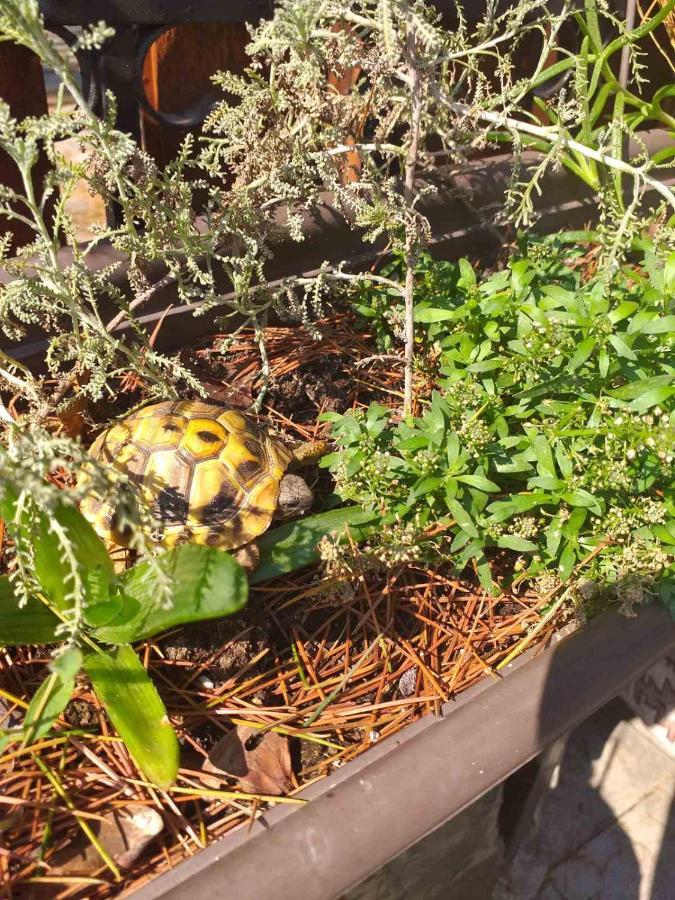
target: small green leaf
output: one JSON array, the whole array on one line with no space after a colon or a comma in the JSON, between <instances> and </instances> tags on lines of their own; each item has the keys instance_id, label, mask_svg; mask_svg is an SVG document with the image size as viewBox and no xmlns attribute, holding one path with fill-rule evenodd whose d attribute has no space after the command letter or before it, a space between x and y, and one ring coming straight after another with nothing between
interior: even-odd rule
<instances>
[{"instance_id":1,"label":"small green leaf","mask_svg":"<svg viewBox=\"0 0 675 900\"><path fill-rule=\"evenodd\" d=\"M555 455L559 469L564 479L568 479L573 473L573 463L566 453L562 443L558 442L555 447Z\"/></svg>"},{"instance_id":2,"label":"small green leaf","mask_svg":"<svg viewBox=\"0 0 675 900\"><path fill-rule=\"evenodd\" d=\"M38 740L49 732L57 718L61 715L69 701L74 688L75 677L82 663L82 655L79 649L71 647L52 662L50 673L35 693L26 712L24 723L24 743L28 745Z\"/></svg>"},{"instance_id":3,"label":"small green leaf","mask_svg":"<svg viewBox=\"0 0 675 900\"><path fill-rule=\"evenodd\" d=\"M570 576L576 563L576 553L574 544L568 541L561 555L558 568L558 573L559 577L562 582L566 581Z\"/></svg>"},{"instance_id":4,"label":"small green leaf","mask_svg":"<svg viewBox=\"0 0 675 900\"><path fill-rule=\"evenodd\" d=\"M645 334L666 334L671 332L675 332L675 315L671 315L653 319L643 327L642 332Z\"/></svg>"},{"instance_id":5,"label":"small green leaf","mask_svg":"<svg viewBox=\"0 0 675 900\"><path fill-rule=\"evenodd\" d=\"M562 495L562 499L571 506L584 507L594 507L598 506L598 502L594 495L584 489L578 489L578 490L567 492Z\"/></svg>"},{"instance_id":6,"label":"small green leaf","mask_svg":"<svg viewBox=\"0 0 675 900\"><path fill-rule=\"evenodd\" d=\"M607 337L619 355L624 358L628 359L632 361L636 361L638 357L620 334L612 334Z\"/></svg>"},{"instance_id":7,"label":"small green leaf","mask_svg":"<svg viewBox=\"0 0 675 900\"><path fill-rule=\"evenodd\" d=\"M244 571L231 555L222 550L187 543L157 557L152 566L148 561L140 562L119 577L119 590L122 602L118 616L94 630L96 639L108 643L127 643L147 638L177 625L234 614L246 605L248 594L248 584ZM165 608L156 601L161 591L156 566L172 583L171 605Z\"/></svg>"},{"instance_id":8,"label":"small green leaf","mask_svg":"<svg viewBox=\"0 0 675 900\"><path fill-rule=\"evenodd\" d=\"M547 543L546 546L547 552L551 557L555 557L559 547L562 536L560 520L559 516L555 516L551 521L546 532Z\"/></svg>"},{"instance_id":9,"label":"small green leaf","mask_svg":"<svg viewBox=\"0 0 675 900\"><path fill-rule=\"evenodd\" d=\"M474 557L476 564L476 569L478 576L479 582L483 588L492 596L496 596L500 593L497 585L495 585L489 563L484 553L480 552Z\"/></svg>"},{"instance_id":10,"label":"small green leaf","mask_svg":"<svg viewBox=\"0 0 675 900\"><path fill-rule=\"evenodd\" d=\"M566 486L565 481L549 476L540 476L529 479L527 483L528 489L535 488L539 488L548 491L556 491L563 490Z\"/></svg>"},{"instance_id":11,"label":"small green leaf","mask_svg":"<svg viewBox=\"0 0 675 900\"><path fill-rule=\"evenodd\" d=\"M638 397L629 404L628 408L634 412L643 412L656 405L665 401L675 394L675 385L671 386L663 386L651 389Z\"/></svg>"},{"instance_id":12,"label":"small green leaf","mask_svg":"<svg viewBox=\"0 0 675 900\"><path fill-rule=\"evenodd\" d=\"M497 492L501 490L499 485L482 475L477 475L460 475L456 476L456 480L482 491L489 492Z\"/></svg>"},{"instance_id":13,"label":"small green leaf","mask_svg":"<svg viewBox=\"0 0 675 900\"><path fill-rule=\"evenodd\" d=\"M13 646L51 643L57 640L57 631L60 621L38 598L29 597L25 606L20 608L13 586L7 575L2 575L0 579L0 646Z\"/></svg>"},{"instance_id":14,"label":"small green leaf","mask_svg":"<svg viewBox=\"0 0 675 900\"><path fill-rule=\"evenodd\" d=\"M618 305L615 309L610 312L607 317L613 325L626 318L638 308L639 304L634 301L624 301Z\"/></svg>"},{"instance_id":15,"label":"small green leaf","mask_svg":"<svg viewBox=\"0 0 675 900\"><path fill-rule=\"evenodd\" d=\"M446 451L447 455L447 461L448 467L452 467L458 460L460 453L460 443L458 435L454 432L451 432L447 437Z\"/></svg>"},{"instance_id":16,"label":"small green leaf","mask_svg":"<svg viewBox=\"0 0 675 900\"><path fill-rule=\"evenodd\" d=\"M663 276L664 278L664 289L675 294L675 251L668 256L665 266Z\"/></svg>"},{"instance_id":17,"label":"small green leaf","mask_svg":"<svg viewBox=\"0 0 675 900\"><path fill-rule=\"evenodd\" d=\"M502 535L498 537L497 546L501 548L505 548L521 552L535 552L539 549L537 545L531 541L515 535Z\"/></svg>"},{"instance_id":18,"label":"small green leaf","mask_svg":"<svg viewBox=\"0 0 675 900\"><path fill-rule=\"evenodd\" d=\"M418 498L426 494L432 495L435 490L444 482L444 479L439 477L427 477L421 479L414 485L409 494L406 503L412 506Z\"/></svg>"},{"instance_id":19,"label":"small green leaf","mask_svg":"<svg viewBox=\"0 0 675 900\"><path fill-rule=\"evenodd\" d=\"M549 442L544 435L537 435L532 442L532 446L537 460L539 474L543 476L548 475L556 478L557 474L552 452Z\"/></svg>"},{"instance_id":20,"label":"small green leaf","mask_svg":"<svg viewBox=\"0 0 675 900\"><path fill-rule=\"evenodd\" d=\"M110 719L125 744L136 764L148 779L159 787L165 789L171 786L177 776L179 761L179 744L175 733L169 721L166 709L154 685L132 647L123 644L107 652L91 651L85 655L84 666L96 693L103 704Z\"/></svg>"},{"instance_id":21,"label":"small green leaf","mask_svg":"<svg viewBox=\"0 0 675 900\"><path fill-rule=\"evenodd\" d=\"M569 371L574 371L584 364L590 357L596 345L596 340L594 337L590 337L580 343L570 360L567 367Z\"/></svg>"},{"instance_id":22,"label":"small green leaf","mask_svg":"<svg viewBox=\"0 0 675 900\"><path fill-rule=\"evenodd\" d=\"M512 272L512 282L514 290L517 294L523 293L528 288L530 283L535 276L535 272L532 270L530 261L527 259L523 259L509 265Z\"/></svg>"},{"instance_id":23,"label":"small green leaf","mask_svg":"<svg viewBox=\"0 0 675 900\"><path fill-rule=\"evenodd\" d=\"M636 399L655 388L663 386L672 386L673 382L673 375L660 375L644 379L640 379L630 382L615 390L608 392L608 395L615 399L626 401L630 401Z\"/></svg>"},{"instance_id":24,"label":"small green leaf","mask_svg":"<svg viewBox=\"0 0 675 900\"><path fill-rule=\"evenodd\" d=\"M414 316L416 322L423 324L430 324L453 319L456 317L456 311L449 309L436 308L428 307L416 308Z\"/></svg>"},{"instance_id":25,"label":"small green leaf","mask_svg":"<svg viewBox=\"0 0 675 900\"><path fill-rule=\"evenodd\" d=\"M562 532L566 539L576 541L578 535L588 516L588 508L582 507L576 507L571 513L567 521L562 527Z\"/></svg>"},{"instance_id":26,"label":"small green leaf","mask_svg":"<svg viewBox=\"0 0 675 900\"><path fill-rule=\"evenodd\" d=\"M470 262L465 258L460 258L458 262L461 275L460 279L458 281L458 286L468 288L475 287L476 283L476 276Z\"/></svg>"},{"instance_id":27,"label":"small green leaf","mask_svg":"<svg viewBox=\"0 0 675 900\"><path fill-rule=\"evenodd\" d=\"M458 500L448 500L448 506L459 527L472 538L477 539L479 535L475 525L468 513Z\"/></svg>"}]
</instances>

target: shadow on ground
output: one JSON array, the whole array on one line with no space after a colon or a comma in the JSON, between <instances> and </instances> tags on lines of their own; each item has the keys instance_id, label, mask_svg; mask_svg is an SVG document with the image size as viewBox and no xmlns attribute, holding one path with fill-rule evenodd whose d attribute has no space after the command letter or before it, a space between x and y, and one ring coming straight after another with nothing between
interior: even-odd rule
<instances>
[{"instance_id":1,"label":"shadow on ground","mask_svg":"<svg viewBox=\"0 0 675 900\"><path fill-rule=\"evenodd\" d=\"M553 769L550 788L545 791L495 892L494 900L625 900L674 900L675 888L675 758L660 747L627 705L618 699L609 703L570 734L559 765Z\"/></svg>"}]
</instances>

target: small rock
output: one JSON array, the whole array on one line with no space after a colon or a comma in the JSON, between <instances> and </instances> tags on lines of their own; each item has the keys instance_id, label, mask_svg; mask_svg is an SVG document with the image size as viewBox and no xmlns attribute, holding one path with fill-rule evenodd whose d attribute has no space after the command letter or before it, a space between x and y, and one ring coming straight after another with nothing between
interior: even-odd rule
<instances>
[{"instance_id":1,"label":"small rock","mask_svg":"<svg viewBox=\"0 0 675 900\"><path fill-rule=\"evenodd\" d=\"M415 693L418 670L418 666L415 666L405 671L398 681L398 690L401 696L405 698L412 696Z\"/></svg>"},{"instance_id":2,"label":"small rock","mask_svg":"<svg viewBox=\"0 0 675 900\"><path fill-rule=\"evenodd\" d=\"M115 863L122 869L129 869L149 844L162 830L164 825L162 817L157 810L140 803L129 802L123 809L114 810L106 815L103 820L91 820L89 824L95 832L100 843ZM52 856L49 860L51 874L72 875L76 874L85 875L101 867L101 858L94 846L83 835L70 845Z\"/></svg>"}]
</instances>

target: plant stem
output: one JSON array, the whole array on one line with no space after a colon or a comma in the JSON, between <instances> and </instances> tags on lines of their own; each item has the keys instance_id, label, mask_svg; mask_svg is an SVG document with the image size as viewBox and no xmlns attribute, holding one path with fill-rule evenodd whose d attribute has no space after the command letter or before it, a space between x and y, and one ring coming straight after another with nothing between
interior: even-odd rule
<instances>
[{"instance_id":1,"label":"plant stem","mask_svg":"<svg viewBox=\"0 0 675 900\"><path fill-rule=\"evenodd\" d=\"M620 172L636 177L661 195L675 211L675 193L665 184L648 174L649 168L648 162L638 166L623 161L569 137L562 129L550 126L539 126L519 120L507 115L473 108L465 104L452 101L440 88L435 87L432 91L439 101L455 113L465 117L470 120L473 116L497 128L506 128L514 132L523 133L553 144L557 141L565 148L578 152L581 156L593 160ZM409 82L409 74L404 77Z\"/></svg>"},{"instance_id":2,"label":"plant stem","mask_svg":"<svg viewBox=\"0 0 675 900\"><path fill-rule=\"evenodd\" d=\"M404 198L410 217L406 225L405 264L406 268L404 293L405 315L404 338L405 342L404 359L404 415L411 415L413 400L414 326L414 286L415 270L419 257L417 221L414 212L415 193L414 188L415 175L418 158L420 127L422 108L422 87L420 73L416 59L416 38L413 26L408 26L405 52L409 82L411 105L410 139L406 157L405 171Z\"/></svg>"}]
</instances>

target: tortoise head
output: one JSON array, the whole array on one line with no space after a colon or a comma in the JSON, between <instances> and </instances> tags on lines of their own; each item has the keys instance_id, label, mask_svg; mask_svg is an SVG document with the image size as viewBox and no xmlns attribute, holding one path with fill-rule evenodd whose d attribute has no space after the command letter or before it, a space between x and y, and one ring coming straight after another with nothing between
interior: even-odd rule
<instances>
[{"instance_id":1,"label":"tortoise head","mask_svg":"<svg viewBox=\"0 0 675 900\"><path fill-rule=\"evenodd\" d=\"M309 510L313 502L313 493L303 478L295 474L287 473L281 478L275 518L283 520L289 520L301 516Z\"/></svg>"}]
</instances>

